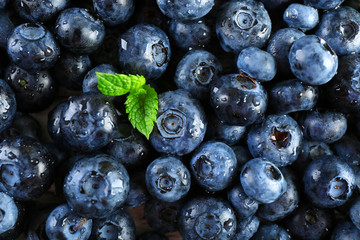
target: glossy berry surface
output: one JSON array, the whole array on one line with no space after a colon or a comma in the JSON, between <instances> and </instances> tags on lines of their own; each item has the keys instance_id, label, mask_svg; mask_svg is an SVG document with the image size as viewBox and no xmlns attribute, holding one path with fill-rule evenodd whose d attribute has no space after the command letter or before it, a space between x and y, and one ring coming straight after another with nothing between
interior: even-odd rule
<instances>
[{"instance_id":1,"label":"glossy berry surface","mask_svg":"<svg viewBox=\"0 0 360 240\"><path fill-rule=\"evenodd\" d=\"M249 240L256 233L258 229L260 224L260 220L254 215L254 216L247 218L244 219L240 218L238 219L237 224L237 228L236 233L234 237L234 240ZM242 219L241 221L239 220Z\"/></svg>"},{"instance_id":2,"label":"glossy berry surface","mask_svg":"<svg viewBox=\"0 0 360 240\"><path fill-rule=\"evenodd\" d=\"M198 184L202 187L209 191L218 191L223 190L228 187L235 176L237 172L237 162L235 154L233 150L229 146L224 143L215 141L209 141L201 144L194 152L191 158L190 163L190 168L192 175Z\"/></svg>"},{"instance_id":3,"label":"glossy berry surface","mask_svg":"<svg viewBox=\"0 0 360 240\"><path fill-rule=\"evenodd\" d=\"M53 66L57 61L60 54L60 47L56 41L54 36L47 28L40 24L34 23L25 23L16 27L13 32L9 37L7 41L7 50L8 54L12 61L20 67L32 72L34 72L47 69Z\"/></svg>"},{"instance_id":4,"label":"glossy berry surface","mask_svg":"<svg viewBox=\"0 0 360 240\"><path fill-rule=\"evenodd\" d=\"M253 123L266 112L267 104L267 92L259 82L243 74L228 74L220 77L210 86L210 102L213 109L219 120L223 121L226 123L233 125L247 126Z\"/></svg>"},{"instance_id":5,"label":"glossy berry surface","mask_svg":"<svg viewBox=\"0 0 360 240\"><path fill-rule=\"evenodd\" d=\"M187 194L190 189L191 181L191 177L190 172L180 159L173 157L160 157L151 162L146 169L145 178L146 185L149 193L158 199L167 202L173 202L178 200L182 198Z\"/></svg>"},{"instance_id":6,"label":"glossy berry surface","mask_svg":"<svg viewBox=\"0 0 360 240\"><path fill-rule=\"evenodd\" d=\"M230 202L236 212L237 216L242 219L248 219L254 215L257 211L259 206L259 203L253 199L247 196L241 184L238 184L228 189L227 194L227 198L229 202Z\"/></svg>"},{"instance_id":7,"label":"glossy berry surface","mask_svg":"<svg viewBox=\"0 0 360 240\"><path fill-rule=\"evenodd\" d=\"M9 17L9 16L5 11L1 10L0 10L0 34L1 32L0 39L0 45L2 48L6 48L7 44L7 39L12 33L15 26L14 25L14 24ZM0 0L0 4L1 6L1 1ZM1 9L1 7L0 8Z\"/></svg>"},{"instance_id":8,"label":"glossy berry surface","mask_svg":"<svg viewBox=\"0 0 360 240\"><path fill-rule=\"evenodd\" d=\"M196 0L198 1L193 0L173 1L161 0L157 0L158 7L159 7L162 13L170 18L178 20L193 20L198 19L204 16L211 10L214 5L214 0Z\"/></svg>"},{"instance_id":9,"label":"glossy berry surface","mask_svg":"<svg viewBox=\"0 0 360 240\"><path fill-rule=\"evenodd\" d=\"M55 208L49 215L46 222L46 234L49 239L60 240L71 240L69 239L85 240L89 238L91 232L93 221L84 217L80 216L75 212L66 204L62 204Z\"/></svg>"},{"instance_id":10,"label":"glossy berry surface","mask_svg":"<svg viewBox=\"0 0 360 240\"><path fill-rule=\"evenodd\" d=\"M260 225L257 232L255 234L252 239L255 240L269 240L273 239L282 240L288 240L292 239L288 232L283 228L276 224L266 223Z\"/></svg>"},{"instance_id":11,"label":"glossy berry surface","mask_svg":"<svg viewBox=\"0 0 360 240\"><path fill-rule=\"evenodd\" d=\"M190 93L185 90L178 89L178 90L165 92L159 95L159 106L157 114L157 120L154 129L149 138L151 145L159 152L181 156L189 153L199 146L204 138L207 127L207 121L204 110L198 101L190 95Z\"/></svg>"},{"instance_id":12,"label":"glossy berry surface","mask_svg":"<svg viewBox=\"0 0 360 240\"><path fill-rule=\"evenodd\" d=\"M272 162L277 166L284 166L289 165L296 160L300 150L303 137L300 127L294 119L287 115L268 115L261 123L253 125L250 129L248 135L247 142L249 150L254 157L262 157Z\"/></svg>"},{"instance_id":13,"label":"glossy berry surface","mask_svg":"<svg viewBox=\"0 0 360 240\"><path fill-rule=\"evenodd\" d=\"M287 183L281 171L272 163L264 159L260 158L254 158L246 163L242 168L240 176L240 181L244 191L246 195L260 203L271 203L278 199L287 189Z\"/></svg>"},{"instance_id":14,"label":"glossy berry surface","mask_svg":"<svg viewBox=\"0 0 360 240\"><path fill-rule=\"evenodd\" d=\"M290 27L297 28L305 32L312 29L317 25L319 21L319 17L317 9L313 8L313 7L301 4L296 3L292 3L294 4L289 5L286 10L285 10L283 15L283 19L287 24Z\"/></svg>"},{"instance_id":15,"label":"glossy berry surface","mask_svg":"<svg viewBox=\"0 0 360 240\"><path fill-rule=\"evenodd\" d=\"M350 221L345 221L343 222L339 222L334 229L331 235L331 236L330 240L345 240L356 239L360 239L360 230Z\"/></svg>"},{"instance_id":16,"label":"glossy berry surface","mask_svg":"<svg viewBox=\"0 0 360 240\"><path fill-rule=\"evenodd\" d=\"M328 10L333 9L337 7L345 1L343 0L304 0L305 5L306 4L314 7L320 9Z\"/></svg>"},{"instance_id":17,"label":"glossy berry surface","mask_svg":"<svg viewBox=\"0 0 360 240\"><path fill-rule=\"evenodd\" d=\"M271 30L271 20L267 11L264 7L262 3L254 0L239 1L233 0L225 3L221 6L221 10L217 13L216 26L216 33L222 48L227 52L239 53L244 48L252 46L260 48L263 47L270 36Z\"/></svg>"},{"instance_id":18,"label":"glossy berry surface","mask_svg":"<svg viewBox=\"0 0 360 240\"><path fill-rule=\"evenodd\" d=\"M4 131L7 127L9 127L12 122L15 116L15 114L17 110L17 104L14 91L11 88L3 79L0 79L0 132Z\"/></svg>"},{"instance_id":19,"label":"glossy berry surface","mask_svg":"<svg viewBox=\"0 0 360 240\"><path fill-rule=\"evenodd\" d=\"M122 206L126 200L129 190L129 176L124 166L120 163L110 156L103 154L97 154L82 158L75 163L65 178L64 183L64 193L69 206L82 216L89 218L103 218L113 214Z\"/></svg>"},{"instance_id":20,"label":"glossy berry surface","mask_svg":"<svg viewBox=\"0 0 360 240\"><path fill-rule=\"evenodd\" d=\"M93 0L94 9L95 9L97 13L105 23L106 24L113 26L115 26L126 22L132 15L134 13L135 5L133 0L118 1L104 0Z\"/></svg>"},{"instance_id":21,"label":"glossy berry surface","mask_svg":"<svg viewBox=\"0 0 360 240\"><path fill-rule=\"evenodd\" d=\"M157 79L163 74L166 69L171 56L171 51L169 39L164 31L152 24L139 24L130 28L120 36L118 41L119 51L118 57L120 65L127 73L143 75L147 79Z\"/></svg>"},{"instance_id":22,"label":"glossy berry surface","mask_svg":"<svg viewBox=\"0 0 360 240\"><path fill-rule=\"evenodd\" d=\"M0 239L16 239L20 235L23 222L24 218L24 210L23 206L16 201L11 197L4 192L0 192Z\"/></svg>"},{"instance_id":23,"label":"glossy berry surface","mask_svg":"<svg viewBox=\"0 0 360 240\"><path fill-rule=\"evenodd\" d=\"M33 138L22 136L17 136L13 137L10 137L0 143L0 148L1 152L0 153L1 158L0 165L0 190L15 198L15 199L24 201L33 200L41 196L49 188L53 181L54 167L55 161L52 155L45 146Z\"/></svg>"},{"instance_id":24,"label":"glossy berry surface","mask_svg":"<svg viewBox=\"0 0 360 240\"><path fill-rule=\"evenodd\" d=\"M184 240L197 239L219 239L230 240L235 235L236 227L236 219L235 214L229 203L221 199L210 197L203 198L199 197L194 199L189 200L184 206L179 217L179 231Z\"/></svg>"}]
</instances>

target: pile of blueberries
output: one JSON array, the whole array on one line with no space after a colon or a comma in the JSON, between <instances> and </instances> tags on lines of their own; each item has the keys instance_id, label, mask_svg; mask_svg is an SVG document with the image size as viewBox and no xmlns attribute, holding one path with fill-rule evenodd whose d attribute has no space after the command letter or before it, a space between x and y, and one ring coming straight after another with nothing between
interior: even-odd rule
<instances>
[{"instance_id":1,"label":"pile of blueberries","mask_svg":"<svg viewBox=\"0 0 360 240\"><path fill-rule=\"evenodd\" d=\"M185 240L270 240L305 239L360 240L360 2L355 0L75 0L0 0L0 240L90 240L166 240L174 231ZM134 74L143 75L158 94L157 120L148 140L129 123L124 106L126 96L110 97L98 91L96 72ZM135 228L142 223L135 222L130 212L137 208L142 210L151 232Z\"/></svg>"}]
</instances>

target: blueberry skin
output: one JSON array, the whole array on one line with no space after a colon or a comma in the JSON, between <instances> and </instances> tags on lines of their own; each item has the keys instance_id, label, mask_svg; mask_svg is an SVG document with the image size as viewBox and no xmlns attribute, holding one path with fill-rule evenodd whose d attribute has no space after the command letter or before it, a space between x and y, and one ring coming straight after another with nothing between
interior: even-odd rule
<instances>
[{"instance_id":1,"label":"blueberry skin","mask_svg":"<svg viewBox=\"0 0 360 240\"><path fill-rule=\"evenodd\" d=\"M180 21L172 19L169 26L169 34L171 38L178 47L184 50L191 50L195 49L204 48L210 43L212 34L211 28L209 22L205 19L201 19L190 21Z\"/></svg>"},{"instance_id":2,"label":"blueberry skin","mask_svg":"<svg viewBox=\"0 0 360 240\"><path fill-rule=\"evenodd\" d=\"M182 21L187 20L193 20L198 19L208 14L214 5L214 0L202 0L198 1L192 0L174 1L160 0L156 0L157 3L162 13L168 17L174 19Z\"/></svg>"},{"instance_id":3,"label":"blueberry skin","mask_svg":"<svg viewBox=\"0 0 360 240\"><path fill-rule=\"evenodd\" d=\"M130 190L127 198L125 204L124 202L123 208L134 208L141 205L145 204L151 197L147 190L145 182L145 170L143 171L135 171L130 174Z\"/></svg>"},{"instance_id":4,"label":"blueberry skin","mask_svg":"<svg viewBox=\"0 0 360 240\"><path fill-rule=\"evenodd\" d=\"M271 20L268 13L261 2L253 0L248 0L240 1L232 0L223 4L217 14L216 25L216 33L220 42L220 44L224 51L238 53L243 49L252 46L262 48L270 36L272 26L271 24Z\"/></svg>"},{"instance_id":5,"label":"blueberry skin","mask_svg":"<svg viewBox=\"0 0 360 240\"><path fill-rule=\"evenodd\" d=\"M13 23L6 12L2 10L0 10L0 43L0 47L5 48L6 48L7 44L7 38L12 34L13 30L15 27ZM1 0L0 1L0 9L1 9Z\"/></svg>"},{"instance_id":6,"label":"blueberry skin","mask_svg":"<svg viewBox=\"0 0 360 240\"><path fill-rule=\"evenodd\" d=\"M334 78L325 87L325 92L326 98L332 106L338 111L345 113L360 113L360 100L359 87L360 81L359 79L360 73L359 69L360 65L360 54L350 54L345 56L340 57L338 71Z\"/></svg>"},{"instance_id":7,"label":"blueberry skin","mask_svg":"<svg viewBox=\"0 0 360 240\"><path fill-rule=\"evenodd\" d=\"M93 2L94 8L96 12L107 25L114 26L124 23L129 20L129 19L132 15L134 12L135 8L135 4L133 0L127 0L119 2L120 1L104 0L93 0Z\"/></svg>"},{"instance_id":8,"label":"blueberry skin","mask_svg":"<svg viewBox=\"0 0 360 240\"><path fill-rule=\"evenodd\" d=\"M16 27L13 32L8 38L7 43L7 52L12 62L18 65L18 66L31 72L35 72L48 69L54 65L58 59L60 55L60 48L51 32L46 29L43 25L35 23L25 23Z\"/></svg>"},{"instance_id":9,"label":"blueberry skin","mask_svg":"<svg viewBox=\"0 0 360 240\"><path fill-rule=\"evenodd\" d=\"M23 201L27 201L36 199L46 192L52 183L53 179L55 160L53 156L46 147L36 140L32 138L24 136L16 136L14 137L9 137L0 143L0 178L0 191L4 192L18 200Z\"/></svg>"},{"instance_id":10,"label":"blueberry skin","mask_svg":"<svg viewBox=\"0 0 360 240\"><path fill-rule=\"evenodd\" d=\"M287 115L268 115L261 123L253 125L249 130L247 142L249 150L254 157L262 157L272 162L277 166L284 166L289 165L296 160L300 152L303 135L298 123L294 119Z\"/></svg>"},{"instance_id":11,"label":"blueberry skin","mask_svg":"<svg viewBox=\"0 0 360 240\"><path fill-rule=\"evenodd\" d=\"M52 69L52 75L60 85L64 86L68 89L77 91L82 89L83 82L84 78L87 73L91 68L92 61L88 55L81 55L72 53L64 50L58 62Z\"/></svg>"},{"instance_id":12,"label":"blueberry skin","mask_svg":"<svg viewBox=\"0 0 360 240\"><path fill-rule=\"evenodd\" d=\"M25 210L22 204L21 204L5 193L0 191L0 213L1 217L0 224L0 239L17 239L21 232L23 227Z\"/></svg>"},{"instance_id":13,"label":"blueberry skin","mask_svg":"<svg viewBox=\"0 0 360 240\"><path fill-rule=\"evenodd\" d=\"M210 85L222 72L222 66L216 56L209 52L205 50L192 50L185 54L183 58L179 62L177 66L174 78L174 81L178 88L184 89L190 92L196 99L204 100L209 98L209 91Z\"/></svg>"},{"instance_id":14,"label":"blueberry skin","mask_svg":"<svg viewBox=\"0 0 360 240\"><path fill-rule=\"evenodd\" d=\"M318 28L317 27L316 35L323 38L331 47L335 52L339 56L356 53L360 53L360 13L356 10L347 6L345 6L329 12L324 13Z\"/></svg>"},{"instance_id":15,"label":"blueberry skin","mask_svg":"<svg viewBox=\"0 0 360 240\"><path fill-rule=\"evenodd\" d=\"M297 28L305 32L314 28L315 28L319 21L319 17L317 9L313 8L313 7L301 4L295 3L293 3L288 6L284 12L283 16L283 20L286 22L289 27Z\"/></svg>"},{"instance_id":16,"label":"blueberry skin","mask_svg":"<svg viewBox=\"0 0 360 240\"><path fill-rule=\"evenodd\" d=\"M205 135L207 127L207 121L204 110L198 101L190 95L190 93L185 90L178 89L174 91L169 91L159 94L158 99L158 105L157 120L149 139L151 144L155 150L159 152L181 156L191 152L200 145Z\"/></svg>"},{"instance_id":17,"label":"blueberry skin","mask_svg":"<svg viewBox=\"0 0 360 240\"><path fill-rule=\"evenodd\" d=\"M183 207L179 217L179 231L184 240L205 239L217 239L228 240L233 239L236 232L236 226L237 222L235 214L228 202L219 198L209 197L198 197L188 201Z\"/></svg>"},{"instance_id":18,"label":"blueberry skin","mask_svg":"<svg viewBox=\"0 0 360 240\"><path fill-rule=\"evenodd\" d=\"M17 110L17 103L14 92L11 88L7 83L7 82L2 79L0 79L0 132L2 132L11 125L12 122L15 116L15 114Z\"/></svg>"},{"instance_id":19,"label":"blueberry skin","mask_svg":"<svg viewBox=\"0 0 360 240\"><path fill-rule=\"evenodd\" d=\"M318 100L319 96L319 90L317 86L310 85L296 79L292 79L290 80L276 82L268 88L269 107L277 114L287 114L300 111L311 110L316 104Z\"/></svg>"},{"instance_id":20,"label":"blueberry skin","mask_svg":"<svg viewBox=\"0 0 360 240\"><path fill-rule=\"evenodd\" d=\"M119 239L136 240L135 234L136 230L135 229L135 224L133 219L131 215L124 210L118 210L112 215L106 218L96 219L93 220L93 223L91 235L89 239L90 240L105 239L103 240Z\"/></svg>"},{"instance_id":21,"label":"blueberry skin","mask_svg":"<svg viewBox=\"0 0 360 240\"><path fill-rule=\"evenodd\" d=\"M352 222L356 227L359 231L360 229L360 217L359 213L360 209L360 198L358 197L351 206L349 212L349 216Z\"/></svg>"},{"instance_id":22,"label":"blueberry skin","mask_svg":"<svg viewBox=\"0 0 360 240\"><path fill-rule=\"evenodd\" d=\"M309 5L315 8L319 9L328 10L333 9L339 6L341 6L339 5L345 1L343 0L304 0L304 4Z\"/></svg>"},{"instance_id":23,"label":"blueberry skin","mask_svg":"<svg viewBox=\"0 0 360 240\"><path fill-rule=\"evenodd\" d=\"M317 208L311 205L305 204L299 206L291 217L287 218L285 223L287 228L289 232L294 238L299 239L315 240L324 239L329 239L325 237L327 237L332 226L335 218L332 211L328 209L321 208Z\"/></svg>"},{"instance_id":24,"label":"blueberry skin","mask_svg":"<svg viewBox=\"0 0 360 240\"><path fill-rule=\"evenodd\" d=\"M330 239L331 240L345 240L356 239L360 239L360 230L350 221L345 221L343 222L339 222L336 226L332 232Z\"/></svg>"},{"instance_id":25,"label":"blueberry skin","mask_svg":"<svg viewBox=\"0 0 360 240\"><path fill-rule=\"evenodd\" d=\"M227 193L227 198L233 207L239 219L248 219L254 215L257 211L259 206L258 202L251 198L246 195L241 184L236 184L236 185L230 188L228 188Z\"/></svg>"},{"instance_id":26,"label":"blueberry skin","mask_svg":"<svg viewBox=\"0 0 360 240\"><path fill-rule=\"evenodd\" d=\"M91 232L93 223L93 219L88 219L82 216L80 216L74 211L66 204L62 204L55 208L49 215L46 221L46 227L45 225L46 234L49 239L56 240L84 240L89 239Z\"/></svg>"},{"instance_id":27,"label":"blueberry skin","mask_svg":"<svg viewBox=\"0 0 360 240\"><path fill-rule=\"evenodd\" d=\"M210 87L210 103L218 119L228 124L233 125L247 126L253 123L266 112L267 104L267 92L259 82L242 74L226 74L215 80Z\"/></svg>"},{"instance_id":28,"label":"blueberry skin","mask_svg":"<svg viewBox=\"0 0 360 240\"><path fill-rule=\"evenodd\" d=\"M307 196L315 206L327 208L332 208L343 205L351 196L355 188L355 175L351 167L339 157L332 155L324 155L317 158L310 162L306 169L303 177L304 191Z\"/></svg>"},{"instance_id":29,"label":"blueberry skin","mask_svg":"<svg viewBox=\"0 0 360 240\"><path fill-rule=\"evenodd\" d=\"M164 235L163 234L159 232L152 231L150 232L146 232L142 234L138 237L138 240L169 240L169 238Z\"/></svg>"},{"instance_id":30,"label":"blueberry skin","mask_svg":"<svg viewBox=\"0 0 360 240\"><path fill-rule=\"evenodd\" d=\"M237 172L237 161L236 156L234 152L229 146L224 143L215 141L209 141L201 144L194 152L191 157L190 164L190 168L192 175L200 186L204 188L209 191L218 191L223 190L229 186L235 176Z\"/></svg>"},{"instance_id":31,"label":"blueberry skin","mask_svg":"<svg viewBox=\"0 0 360 240\"><path fill-rule=\"evenodd\" d=\"M273 33L268 42L266 50L268 52L275 58L278 72L284 75L290 75L291 71L289 63L289 57L288 59L289 51L291 46L296 40L305 35L303 32L298 30L294 28L283 28Z\"/></svg>"},{"instance_id":32,"label":"blueberry skin","mask_svg":"<svg viewBox=\"0 0 360 240\"><path fill-rule=\"evenodd\" d=\"M354 135L350 133L347 133L338 141L332 144L332 146L336 154L340 157L346 162L350 165L353 166L360 165L360 155L359 151L360 147L360 142L358 138Z\"/></svg>"},{"instance_id":33,"label":"blueberry skin","mask_svg":"<svg viewBox=\"0 0 360 240\"><path fill-rule=\"evenodd\" d=\"M83 80L82 85L82 91L85 92L100 92L98 89L98 80L96 74L96 72L105 73L109 73L114 74L119 72L113 65L109 64L102 64L93 68L89 71L86 74Z\"/></svg>"},{"instance_id":34,"label":"blueberry skin","mask_svg":"<svg viewBox=\"0 0 360 240\"><path fill-rule=\"evenodd\" d=\"M234 235L234 240L247 240L251 239L258 229L260 224L260 221L255 215L241 220L238 219L237 223L237 227L235 237Z\"/></svg>"},{"instance_id":35,"label":"blueberry skin","mask_svg":"<svg viewBox=\"0 0 360 240\"><path fill-rule=\"evenodd\" d=\"M277 70L275 58L269 53L256 47L249 47L243 49L238 55L236 64L239 72L244 72L249 76L261 82L264 82L272 80L275 77Z\"/></svg>"},{"instance_id":36,"label":"blueberry skin","mask_svg":"<svg viewBox=\"0 0 360 240\"><path fill-rule=\"evenodd\" d=\"M55 32L61 45L67 49L77 54L88 54L95 51L102 43L104 39L105 35L105 27L101 21L96 19L89 13L87 9L83 8L67 8L60 13L55 23Z\"/></svg>"},{"instance_id":37,"label":"blueberry skin","mask_svg":"<svg viewBox=\"0 0 360 240\"><path fill-rule=\"evenodd\" d=\"M115 136L118 120L118 116L116 110L107 97L101 94L89 92L90 93L84 93L80 95L70 96L62 110L59 123L62 136L67 143L66 146L69 146L72 151L90 152L95 151L105 146L110 142L112 137Z\"/></svg>"},{"instance_id":38,"label":"blueberry skin","mask_svg":"<svg viewBox=\"0 0 360 240\"><path fill-rule=\"evenodd\" d=\"M288 232L284 229L278 225L273 223L261 223L259 227L252 239L255 240L271 240L275 239L280 240L290 240L292 239Z\"/></svg>"},{"instance_id":39,"label":"blueberry skin","mask_svg":"<svg viewBox=\"0 0 360 240\"><path fill-rule=\"evenodd\" d=\"M6 68L5 75L5 79L14 91L16 97L17 103L17 107L19 111L28 113L39 112L50 106L54 99L56 95L56 85L55 80L48 71L43 70L32 73L12 63Z\"/></svg>"},{"instance_id":40,"label":"blueberry skin","mask_svg":"<svg viewBox=\"0 0 360 240\"><path fill-rule=\"evenodd\" d=\"M32 22L44 22L48 21L52 19L61 11L68 7L71 1L69 0L45 0L47 1L39 0L14 0L14 6L16 11L22 18Z\"/></svg>"},{"instance_id":41,"label":"blueberry skin","mask_svg":"<svg viewBox=\"0 0 360 240\"><path fill-rule=\"evenodd\" d=\"M167 156L169 157L161 157L156 159L149 164L146 170L145 176L145 180L146 186L150 194L160 200L167 202L174 202L182 198L187 194L190 189L191 181L191 176L190 172L187 168L181 161L181 160L175 157Z\"/></svg>"},{"instance_id":42,"label":"blueberry skin","mask_svg":"<svg viewBox=\"0 0 360 240\"><path fill-rule=\"evenodd\" d=\"M246 163L242 168L240 176L240 181L244 191L246 195L260 203L267 204L271 203L278 199L287 189L287 182L282 173L273 163L265 159L259 158L254 158Z\"/></svg>"},{"instance_id":43,"label":"blueberry skin","mask_svg":"<svg viewBox=\"0 0 360 240\"><path fill-rule=\"evenodd\" d=\"M60 121L63 108L67 105L66 101L58 103L49 113L48 116L47 127L48 133L49 135L56 145L63 149L70 149L70 144L69 144L65 141L64 140L62 133L60 130Z\"/></svg>"},{"instance_id":44,"label":"blueberry skin","mask_svg":"<svg viewBox=\"0 0 360 240\"><path fill-rule=\"evenodd\" d=\"M344 135L347 129L347 120L345 116L341 113L332 111L320 112L316 110L314 111L306 112L302 113L298 119L298 121L302 128L303 133L305 138L309 139L311 141L316 141L328 143L332 143L341 139Z\"/></svg>"},{"instance_id":45,"label":"blueberry skin","mask_svg":"<svg viewBox=\"0 0 360 240\"><path fill-rule=\"evenodd\" d=\"M119 209L125 202L129 192L129 176L124 166L109 155L101 154L96 154L94 155L86 156L77 161L68 173L64 181L64 192L68 205L80 215L89 218L105 218L117 212Z\"/></svg>"},{"instance_id":46,"label":"blueberry skin","mask_svg":"<svg viewBox=\"0 0 360 240\"><path fill-rule=\"evenodd\" d=\"M171 57L171 51L169 39L164 31L154 25L148 24L137 24L129 29L119 37L118 43L119 49L118 57L120 66L126 73L143 75L147 79L157 79L165 72Z\"/></svg>"},{"instance_id":47,"label":"blueberry skin","mask_svg":"<svg viewBox=\"0 0 360 240\"><path fill-rule=\"evenodd\" d=\"M337 72L338 66L338 58L336 54L329 45L326 41L319 37L314 35L307 35L300 38L293 43L290 49L289 54L289 61L291 70L296 77L300 80L312 85L322 85L330 81L334 77Z\"/></svg>"},{"instance_id":48,"label":"blueberry skin","mask_svg":"<svg viewBox=\"0 0 360 240\"><path fill-rule=\"evenodd\" d=\"M295 176L295 173L286 168L282 168L281 171L287 183L287 189L284 194L281 195L277 200L273 202L268 204L264 204L260 205L257 212L257 216L267 221L276 221L284 218L292 213L296 208L300 200L300 194L298 190L297 184L298 180Z\"/></svg>"},{"instance_id":49,"label":"blueberry skin","mask_svg":"<svg viewBox=\"0 0 360 240\"><path fill-rule=\"evenodd\" d=\"M8 2L8 0L0 0L0 9L4 9L6 6Z\"/></svg>"},{"instance_id":50,"label":"blueberry skin","mask_svg":"<svg viewBox=\"0 0 360 240\"><path fill-rule=\"evenodd\" d=\"M144 215L147 221L151 228L162 233L173 232L178 231L178 218L184 204L182 200L173 202L164 202L153 198L145 203L144 210Z\"/></svg>"}]
</instances>

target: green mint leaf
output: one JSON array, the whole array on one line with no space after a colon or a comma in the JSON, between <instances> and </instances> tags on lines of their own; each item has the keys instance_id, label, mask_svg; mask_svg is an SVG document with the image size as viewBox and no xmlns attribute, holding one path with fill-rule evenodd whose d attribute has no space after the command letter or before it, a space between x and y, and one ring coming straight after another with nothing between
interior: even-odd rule
<instances>
[{"instance_id":1,"label":"green mint leaf","mask_svg":"<svg viewBox=\"0 0 360 240\"><path fill-rule=\"evenodd\" d=\"M137 75L133 75L117 74L106 73L96 72L97 77L98 81L98 88L104 95L113 96L120 96L142 87L145 83L146 82L145 77Z\"/></svg>"},{"instance_id":2,"label":"green mint leaf","mask_svg":"<svg viewBox=\"0 0 360 240\"><path fill-rule=\"evenodd\" d=\"M152 87L148 85L143 85L142 88L137 89L130 92L125 103L126 107L126 113L128 113L128 117L130 121L134 128L135 128L149 139L149 136L153 129L154 122L156 122L156 118L158 107L158 99L156 91Z\"/></svg>"}]
</instances>

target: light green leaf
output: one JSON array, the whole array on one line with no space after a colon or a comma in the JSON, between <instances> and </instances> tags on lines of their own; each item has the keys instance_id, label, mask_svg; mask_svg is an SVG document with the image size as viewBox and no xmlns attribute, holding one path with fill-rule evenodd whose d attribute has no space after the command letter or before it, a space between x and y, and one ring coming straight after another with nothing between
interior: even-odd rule
<instances>
[{"instance_id":1,"label":"light green leaf","mask_svg":"<svg viewBox=\"0 0 360 240\"><path fill-rule=\"evenodd\" d=\"M154 126L154 122L156 122L156 118L158 107L158 97L156 92L151 86L147 85L143 85L142 88L137 89L130 92L125 103L126 107L126 113L128 113L128 117L130 121L134 128L135 128L149 139L149 136L152 131Z\"/></svg>"},{"instance_id":2,"label":"light green leaf","mask_svg":"<svg viewBox=\"0 0 360 240\"><path fill-rule=\"evenodd\" d=\"M146 83L145 77L137 75L133 75L117 74L106 73L96 72L97 77L98 81L98 88L104 95L113 96L120 96L140 88Z\"/></svg>"}]
</instances>

